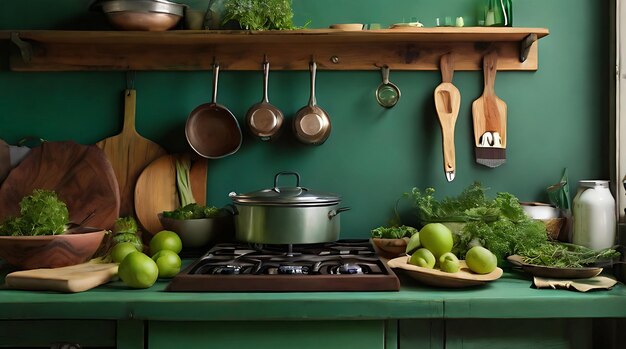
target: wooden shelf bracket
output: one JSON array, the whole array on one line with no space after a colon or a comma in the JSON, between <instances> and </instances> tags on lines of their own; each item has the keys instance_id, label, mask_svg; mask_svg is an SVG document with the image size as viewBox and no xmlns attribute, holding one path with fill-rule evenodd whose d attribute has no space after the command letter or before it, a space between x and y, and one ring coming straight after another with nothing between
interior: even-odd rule
<instances>
[{"instance_id":1,"label":"wooden shelf bracket","mask_svg":"<svg viewBox=\"0 0 626 349\"><path fill-rule=\"evenodd\" d=\"M521 63L524 63L527 59L529 55L532 46L534 42L538 41L537 34L533 33L530 33L520 44L520 56L519 58Z\"/></svg>"},{"instance_id":2,"label":"wooden shelf bracket","mask_svg":"<svg viewBox=\"0 0 626 349\"><path fill-rule=\"evenodd\" d=\"M33 51L32 46L29 42L23 41L20 37L18 32L11 32L10 41L18 47L21 56L25 63L29 63L32 61Z\"/></svg>"}]
</instances>

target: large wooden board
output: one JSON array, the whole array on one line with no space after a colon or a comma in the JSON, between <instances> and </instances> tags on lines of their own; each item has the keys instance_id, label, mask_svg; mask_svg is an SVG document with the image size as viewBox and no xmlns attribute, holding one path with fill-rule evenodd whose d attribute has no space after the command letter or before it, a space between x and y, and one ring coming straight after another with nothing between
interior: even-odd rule
<instances>
[{"instance_id":1,"label":"large wooden board","mask_svg":"<svg viewBox=\"0 0 626 349\"><path fill-rule=\"evenodd\" d=\"M13 289L34 290L44 290L64 292L82 292L108 282L117 275L118 267L118 263L107 263L103 264L89 263L81 264L59 268L36 269L14 272L7 275L5 280L8 287Z\"/></svg>"},{"instance_id":2,"label":"large wooden board","mask_svg":"<svg viewBox=\"0 0 626 349\"><path fill-rule=\"evenodd\" d=\"M90 226L110 230L119 214L120 201L118 184L113 170L103 151L95 146L81 145L71 141L45 142L40 146L32 149L20 164L12 170L0 187L0 220L19 214L19 203L23 197L32 194L34 189L41 189L54 190L62 201L66 202L69 212L71 222L80 222L92 213L94 213L87 223Z\"/></svg>"},{"instance_id":3,"label":"large wooden board","mask_svg":"<svg viewBox=\"0 0 626 349\"><path fill-rule=\"evenodd\" d=\"M134 207L134 193L135 185L140 174L144 170L147 165L157 158L166 154L166 151L156 143L139 135L135 127L136 103L136 90L126 90L124 94L125 105L124 114L124 125L121 133L115 136L107 138L95 144L104 151L112 166L118 182L120 194L120 216L135 216Z\"/></svg>"}]
</instances>

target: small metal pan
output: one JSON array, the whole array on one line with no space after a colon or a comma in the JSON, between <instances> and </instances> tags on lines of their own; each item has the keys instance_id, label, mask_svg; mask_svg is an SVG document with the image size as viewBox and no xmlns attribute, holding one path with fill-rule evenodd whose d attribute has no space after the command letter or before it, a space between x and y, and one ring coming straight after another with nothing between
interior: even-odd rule
<instances>
[{"instance_id":1,"label":"small metal pan","mask_svg":"<svg viewBox=\"0 0 626 349\"><path fill-rule=\"evenodd\" d=\"M315 92L316 62L310 62L311 88L310 97L308 105L299 110L294 118L293 127L297 139L303 143L313 145L319 145L325 142L329 136L331 131L331 124L328 114L316 104Z\"/></svg>"},{"instance_id":2,"label":"small metal pan","mask_svg":"<svg viewBox=\"0 0 626 349\"><path fill-rule=\"evenodd\" d=\"M228 109L216 103L219 71L219 64L215 63L213 67L213 93L212 102L203 104L195 108L190 114L187 120L185 128L185 132L187 140L192 149L201 156L206 158L213 159L221 158L235 153L240 147L242 142L242 133L238 121Z\"/></svg>"},{"instance_id":3,"label":"small metal pan","mask_svg":"<svg viewBox=\"0 0 626 349\"><path fill-rule=\"evenodd\" d=\"M381 106L386 108L390 108L394 107L397 103L401 96L401 92L398 87L394 84L390 82L389 77L389 67L385 64L381 69L382 77L382 81L377 89L375 94L377 101Z\"/></svg>"},{"instance_id":4,"label":"small metal pan","mask_svg":"<svg viewBox=\"0 0 626 349\"><path fill-rule=\"evenodd\" d=\"M269 141L276 137L282 125L284 118L283 113L275 106L269 103L268 92L269 62L265 61L263 64L264 78L263 98L261 102L254 104L248 111L246 115L246 125L252 134L264 141Z\"/></svg>"}]
</instances>

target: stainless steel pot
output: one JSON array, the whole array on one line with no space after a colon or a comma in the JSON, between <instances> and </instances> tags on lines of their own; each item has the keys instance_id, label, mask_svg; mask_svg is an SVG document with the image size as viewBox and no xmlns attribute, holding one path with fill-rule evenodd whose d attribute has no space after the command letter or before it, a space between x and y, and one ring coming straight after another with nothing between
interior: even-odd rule
<instances>
[{"instance_id":1,"label":"stainless steel pot","mask_svg":"<svg viewBox=\"0 0 626 349\"><path fill-rule=\"evenodd\" d=\"M300 175L294 172L281 172L275 175L273 188L242 194L230 193L235 221L235 236L238 241L267 244L300 244L328 242L338 240L340 232L340 213L350 209L346 207L339 207L341 199L338 195L331 193L316 192L300 186ZM292 175L296 177L296 187L279 187L278 183L280 176Z\"/></svg>"}]
</instances>

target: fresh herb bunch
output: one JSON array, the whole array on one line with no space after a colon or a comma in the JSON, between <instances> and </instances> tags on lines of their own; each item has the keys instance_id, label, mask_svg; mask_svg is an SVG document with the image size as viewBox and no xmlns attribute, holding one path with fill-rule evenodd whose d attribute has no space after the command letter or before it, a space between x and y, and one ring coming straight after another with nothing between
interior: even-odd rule
<instances>
[{"instance_id":1,"label":"fresh herb bunch","mask_svg":"<svg viewBox=\"0 0 626 349\"><path fill-rule=\"evenodd\" d=\"M408 226L402 225L403 226L383 227L379 227L371 230L371 237L376 238L398 239L405 237L410 237L419 231L416 228Z\"/></svg>"},{"instance_id":2,"label":"fresh herb bunch","mask_svg":"<svg viewBox=\"0 0 626 349\"><path fill-rule=\"evenodd\" d=\"M620 253L610 248L604 249L597 251L583 246L571 244L559 243L543 244L537 247L517 251L517 253L521 255L524 263L565 268L572 268L583 267L601 261L611 260L620 256Z\"/></svg>"},{"instance_id":3,"label":"fresh herb bunch","mask_svg":"<svg viewBox=\"0 0 626 349\"><path fill-rule=\"evenodd\" d=\"M223 23L233 20L238 22L243 29L252 30L286 30L295 29L293 22L292 0L266 0L262 1L256 0L228 0L225 5L225 17Z\"/></svg>"},{"instance_id":4,"label":"fresh herb bunch","mask_svg":"<svg viewBox=\"0 0 626 349\"><path fill-rule=\"evenodd\" d=\"M181 220L192 219L211 218L215 218L221 213L221 209L214 206L204 206L193 203L180 207L173 211L164 211L163 214L164 217L176 219Z\"/></svg>"},{"instance_id":5,"label":"fresh herb bunch","mask_svg":"<svg viewBox=\"0 0 626 349\"><path fill-rule=\"evenodd\" d=\"M138 227L136 221L132 216L127 216L129 217L121 217L117 218L114 224L113 231L116 233L130 233L134 234L138 232Z\"/></svg>"},{"instance_id":6,"label":"fresh herb bunch","mask_svg":"<svg viewBox=\"0 0 626 349\"><path fill-rule=\"evenodd\" d=\"M496 255L499 265L503 265L507 256L517 254L534 264L559 267L566 266L581 266L620 254L614 250L593 251L580 246L573 248L569 245L548 241L545 224L541 221L528 218L515 195L504 192L497 193L495 199L488 199L485 194L486 190L480 183L476 182L466 188L458 197L447 197L441 200L436 200L433 187L422 191L414 187L410 193L405 193L404 197L412 198L421 223L438 222L464 222L462 229L452 232L455 242L453 252L462 259L470 248L477 245L484 246Z\"/></svg>"},{"instance_id":7,"label":"fresh herb bunch","mask_svg":"<svg viewBox=\"0 0 626 349\"><path fill-rule=\"evenodd\" d=\"M69 213L66 204L58 198L57 194L53 191L39 189L35 189L32 194L23 198L20 202L20 217L11 217L4 221L0 226L0 235L5 236L17 236L54 235L63 234L69 221Z\"/></svg>"}]
</instances>

